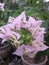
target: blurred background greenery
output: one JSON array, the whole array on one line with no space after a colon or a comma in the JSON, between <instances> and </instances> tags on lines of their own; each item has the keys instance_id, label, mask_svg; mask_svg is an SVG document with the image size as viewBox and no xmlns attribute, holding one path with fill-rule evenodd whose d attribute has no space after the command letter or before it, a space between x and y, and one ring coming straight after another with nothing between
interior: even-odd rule
<instances>
[{"instance_id":1,"label":"blurred background greenery","mask_svg":"<svg viewBox=\"0 0 49 65\"><path fill-rule=\"evenodd\" d=\"M4 2L5 4L5 11L4 12L0 12L0 26L5 25L8 21L9 16L15 17L19 15L21 12L25 10L26 11L26 15L29 16L30 16L34 17L38 19L43 19L41 20L46 21L41 25L46 28L46 32L45 36L46 44L47 45L49 46L49 2L45 2L42 0L0 0L0 2ZM47 50L46 50L45 54L47 54L49 58L49 49ZM48 61L49 61L49 60L48 59ZM47 64L48 65L49 63Z\"/></svg>"}]
</instances>

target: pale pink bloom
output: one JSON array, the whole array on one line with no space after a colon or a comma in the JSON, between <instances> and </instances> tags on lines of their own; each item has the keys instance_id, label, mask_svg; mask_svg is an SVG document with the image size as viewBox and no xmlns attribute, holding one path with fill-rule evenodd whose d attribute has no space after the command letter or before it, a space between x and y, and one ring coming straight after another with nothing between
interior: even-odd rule
<instances>
[{"instance_id":1,"label":"pale pink bloom","mask_svg":"<svg viewBox=\"0 0 49 65\"><path fill-rule=\"evenodd\" d=\"M11 41L18 40L20 38L20 34L19 33L15 33L15 32L10 31L8 32L7 32L4 34L2 40L3 38L2 43L3 43L8 40L13 40Z\"/></svg>"},{"instance_id":2,"label":"pale pink bloom","mask_svg":"<svg viewBox=\"0 0 49 65\"><path fill-rule=\"evenodd\" d=\"M21 23L26 21L25 11L23 11L19 16L15 18L13 23L12 23L14 27L16 27L17 30L20 30L22 25L23 24Z\"/></svg>"},{"instance_id":3,"label":"pale pink bloom","mask_svg":"<svg viewBox=\"0 0 49 65\"><path fill-rule=\"evenodd\" d=\"M8 21L12 23L10 24L7 24L7 26L13 30L15 29L16 30L20 30L22 26L21 24L23 24L21 23L26 21L25 11L23 11L18 17L14 18L9 17L12 18ZM12 21L13 21L14 22L12 22Z\"/></svg>"},{"instance_id":4,"label":"pale pink bloom","mask_svg":"<svg viewBox=\"0 0 49 65\"><path fill-rule=\"evenodd\" d=\"M4 35L5 34L0 33L0 38L3 39Z\"/></svg>"},{"instance_id":5,"label":"pale pink bloom","mask_svg":"<svg viewBox=\"0 0 49 65\"><path fill-rule=\"evenodd\" d=\"M10 28L12 30L14 30L15 29L14 24L10 23L12 24L6 24L6 26Z\"/></svg>"},{"instance_id":6,"label":"pale pink bloom","mask_svg":"<svg viewBox=\"0 0 49 65\"><path fill-rule=\"evenodd\" d=\"M22 26L22 28L28 29L29 30L33 28L40 27L43 21L41 20L36 21L33 17L30 16L28 21L25 22Z\"/></svg>"},{"instance_id":7,"label":"pale pink bloom","mask_svg":"<svg viewBox=\"0 0 49 65\"><path fill-rule=\"evenodd\" d=\"M10 29L5 25L5 26L0 27L0 38L2 38L3 40L5 33L8 32L6 31Z\"/></svg>"},{"instance_id":8,"label":"pale pink bloom","mask_svg":"<svg viewBox=\"0 0 49 65\"><path fill-rule=\"evenodd\" d=\"M28 47L26 45L22 45L13 54L16 54L16 55L21 56L24 54L25 51L27 51L28 52L28 56L32 57L33 56L34 57L38 51L43 51L46 50L49 47L43 44L44 41L44 33L45 33L45 28L42 28L40 27L43 21L41 20L36 21L36 20L33 18L32 17L29 17L29 20L25 22L22 22L22 28L24 28L28 30L32 33L32 35L36 39L33 41L32 46L29 47L29 46ZM44 48L44 47L46 47ZM33 52L33 51L35 51ZM33 49L32 48L33 48ZM32 49L32 50L31 49ZM22 53L22 54L21 53Z\"/></svg>"},{"instance_id":9,"label":"pale pink bloom","mask_svg":"<svg viewBox=\"0 0 49 65\"><path fill-rule=\"evenodd\" d=\"M2 33L4 33L5 35L6 31L10 31L10 28L6 25L3 26L1 26L0 29L0 33L4 34Z\"/></svg>"},{"instance_id":10,"label":"pale pink bloom","mask_svg":"<svg viewBox=\"0 0 49 65\"><path fill-rule=\"evenodd\" d=\"M30 45L25 45L25 47L26 51L31 52L35 51L35 49Z\"/></svg>"},{"instance_id":11,"label":"pale pink bloom","mask_svg":"<svg viewBox=\"0 0 49 65\"><path fill-rule=\"evenodd\" d=\"M25 12L24 10L20 15L20 16L24 23L26 21L26 17Z\"/></svg>"},{"instance_id":12,"label":"pale pink bloom","mask_svg":"<svg viewBox=\"0 0 49 65\"><path fill-rule=\"evenodd\" d=\"M16 30L20 30L21 26L21 20L17 19L19 20L15 19L13 23L12 23L14 27Z\"/></svg>"},{"instance_id":13,"label":"pale pink bloom","mask_svg":"<svg viewBox=\"0 0 49 65\"><path fill-rule=\"evenodd\" d=\"M49 46L45 45L46 44L41 44L41 49L38 51L44 51L49 48Z\"/></svg>"},{"instance_id":14,"label":"pale pink bloom","mask_svg":"<svg viewBox=\"0 0 49 65\"><path fill-rule=\"evenodd\" d=\"M13 39L17 39L18 40L21 36L18 32L12 31L11 31L9 27L5 25L6 26L1 27L0 30L0 38L4 39L2 41L2 43L10 39L12 40Z\"/></svg>"},{"instance_id":15,"label":"pale pink bloom","mask_svg":"<svg viewBox=\"0 0 49 65\"><path fill-rule=\"evenodd\" d=\"M32 31L32 36L35 38L39 36L41 36L45 34L45 28L37 27L33 29L35 30Z\"/></svg>"},{"instance_id":16,"label":"pale pink bloom","mask_svg":"<svg viewBox=\"0 0 49 65\"><path fill-rule=\"evenodd\" d=\"M25 50L24 45L22 45L14 52L12 53L19 56L23 56Z\"/></svg>"},{"instance_id":17,"label":"pale pink bloom","mask_svg":"<svg viewBox=\"0 0 49 65\"><path fill-rule=\"evenodd\" d=\"M41 36L43 37L39 36L35 38L37 39L35 39L38 43L43 42L44 44L44 35Z\"/></svg>"},{"instance_id":18,"label":"pale pink bloom","mask_svg":"<svg viewBox=\"0 0 49 65\"><path fill-rule=\"evenodd\" d=\"M21 45L13 54L20 56L24 55L24 52L30 53L35 51L35 50L32 46L28 45Z\"/></svg>"},{"instance_id":19,"label":"pale pink bloom","mask_svg":"<svg viewBox=\"0 0 49 65\"><path fill-rule=\"evenodd\" d=\"M6 27L6 26L11 30L15 30L15 27L13 22L9 24L8 23L4 26Z\"/></svg>"},{"instance_id":20,"label":"pale pink bloom","mask_svg":"<svg viewBox=\"0 0 49 65\"><path fill-rule=\"evenodd\" d=\"M48 46L42 43L38 43L34 42L33 44L32 42L32 47L33 47L35 51L31 53L32 52L28 53L28 55L30 58L35 57L36 54L41 51L44 51L49 48Z\"/></svg>"},{"instance_id":21,"label":"pale pink bloom","mask_svg":"<svg viewBox=\"0 0 49 65\"><path fill-rule=\"evenodd\" d=\"M0 38L4 39L2 41L2 43L3 43L9 39L10 39L11 33L10 33L6 31L6 33L2 34L4 33L0 33Z\"/></svg>"},{"instance_id":22,"label":"pale pink bloom","mask_svg":"<svg viewBox=\"0 0 49 65\"><path fill-rule=\"evenodd\" d=\"M30 58L35 57L36 54L41 51L44 51L49 48L48 46L42 43L38 43L34 42L33 44L32 42L32 47L33 47L35 51L33 52L28 53L28 55Z\"/></svg>"},{"instance_id":23,"label":"pale pink bloom","mask_svg":"<svg viewBox=\"0 0 49 65\"><path fill-rule=\"evenodd\" d=\"M35 41L33 41L32 46L36 51L39 51L40 50L40 46L37 44L41 44L39 43L38 43Z\"/></svg>"},{"instance_id":24,"label":"pale pink bloom","mask_svg":"<svg viewBox=\"0 0 49 65\"><path fill-rule=\"evenodd\" d=\"M22 23L22 28L29 29L31 25L30 26L30 22L27 21Z\"/></svg>"},{"instance_id":25,"label":"pale pink bloom","mask_svg":"<svg viewBox=\"0 0 49 65\"><path fill-rule=\"evenodd\" d=\"M3 26L1 27L0 28L0 33L5 33L6 32Z\"/></svg>"},{"instance_id":26,"label":"pale pink bloom","mask_svg":"<svg viewBox=\"0 0 49 65\"><path fill-rule=\"evenodd\" d=\"M12 23L13 22L15 18L10 16L8 20L8 23Z\"/></svg>"},{"instance_id":27,"label":"pale pink bloom","mask_svg":"<svg viewBox=\"0 0 49 65\"><path fill-rule=\"evenodd\" d=\"M15 35L17 40L19 40L21 36L20 33L12 31L12 34Z\"/></svg>"},{"instance_id":28,"label":"pale pink bloom","mask_svg":"<svg viewBox=\"0 0 49 65\"><path fill-rule=\"evenodd\" d=\"M27 30L31 33L31 35L35 40L32 41L32 45L26 44L27 45L23 45L23 44L18 47L18 49L12 54L15 54L19 56L21 56L25 54L25 51L29 57L33 57L38 53L36 52L43 51L44 51L49 48L49 47L44 44L44 40L45 28L40 27L43 21L42 20L38 20L38 21L34 19L34 18L30 16L28 21L26 21L26 17L25 12L22 12L20 15L13 20L11 17L11 20L8 22L11 22L11 24L8 24L4 26L0 27L0 38L4 39L2 41L2 43L8 40L12 40L14 43L19 41L19 40L21 37L20 33L17 32L17 30L21 30L21 28L23 28ZM12 21L13 21L13 22L12 23ZM24 42L24 44L25 44L25 43Z\"/></svg>"},{"instance_id":29,"label":"pale pink bloom","mask_svg":"<svg viewBox=\"0 0 49 65\"><path fill-rule=\"evenodd\" d=\"M14 37L15 39L15 36L10 32L12 31L6 31L6 32L3 36L3 38L2 43L3 43L8 40L10 40L10 38ZM12 39L12 41L13 41L13 40Z\"/></svg>"},{"instance_id":30,"label":"pale pink bloom","mask_svg":"<svg viewBox=\"0 0 49 65\"><path fill-rule=\"evenodd\" d=\"M4 7L5 3L0 3L0 10L3 11L4 11Z\"/></svg>"},{"instance_id":31,"label":"pale pink bloom","mask_svg":"<svg viewBox=\"0 0 49 65\"><path fill-rule=\"evenodd\" d=\"M44 51L49 48L49 47L44 44L43 42L39 42L35 40L36 41L33 41L32 45L35 50L38 51Z\"/></svg>"},{"instance_id":32,"label":"pale pink bloom","mask_svg":"<svg viewBox=\"0 0 49 65\"><path fill-rule=\"evenodd\" d=\"M30 15L28 22L30 22L32 28L33 27L40 27L43 21L41 20L37 20L37 21L32 17Z\"/></svg>"}]
</instances>

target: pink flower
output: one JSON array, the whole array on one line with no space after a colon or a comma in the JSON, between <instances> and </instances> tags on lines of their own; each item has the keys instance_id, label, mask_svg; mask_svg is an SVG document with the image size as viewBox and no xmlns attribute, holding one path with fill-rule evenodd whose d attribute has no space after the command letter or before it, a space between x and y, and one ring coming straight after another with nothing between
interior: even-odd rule
<instances>
[{"instance_id":1,"label":"pink flower","mask_svg":"<svg viewBox=\"0 0 49 65\"><path fill-rule=\"evenodd\" d=\"M40 27L43 21L41 20L36 21L33 17L30 16L28 21L24 22L26 23L22 22L25 24L22 24L22 28L24 28L32 32L34 28L35 30L36 27Z\"/></svg>"},{"instance_id":2,"label":"pink flower","mask_svg":"<svg viewBox=\"0 0 49 65\"><path fill-rule=\"evenodd\" d=\"M30 22L26 21L24 22L22 22L22 28L29 29L30 25L31 27Z\"/></svg>"},{"instance_id":3,"label":"pink flower","mask_svg":"<svg viewBox=\"0 0 49 65\"><path fill-rule=\"evenodd\" d=\"M20 30L22 26L22 22L25 22L26 20L25 12L26 11L22 12L19 16L14 19L13 23L12 23L15 28L16 26L16 30Z\"/></svg>"},{"instance_id":4,"label":"pink flower","mask_svg":"<svg viewBox=\"0 0 49 65\"><path fill-rule=\"evenodd\" d=\"M4 11L4 7L5 3L0 3L0 10L3 11Z\"/></svg>"},{"instance_id":5,"label":"pink flower","mask_svg":"<svg viewBox=\"0 0 49 65\"><path fill-rule=\"evenodd\" d=\"M44 51L49 48L49 47L44 44L43 42L35 40L36 41L33 41L32 45L35 50L39 52L40 51Z\"/></svg>"},{"instance_id":6,"label":"pink flower","mask_svg":"<svg viewBox=\"0 0 49 65\"><path fill-rule=\"evenodd\" d=\"M11 32L6 32L3 36L3 38L2 43L3 43L8 40L13 40L11 41L18 40L20 38L20 34L18 33L17 33L10 31Z\"/></svg>"},{"instance_id":7,"label":"pink flower","mask_svg":"<svg viewBox=\"0 0 49 65\"><path fill-rule=\"evenodd\" d=\"M29 45L21 45L13 54L20 56L24 55L24 52L30 53L35 51L33 47Z\"/></svg>"},{"instance_id":8,"label":"pink flower","mask_svg":"<svg viewBox=\"0 0 49 65\"><path fill-rule=\"evenodd\" d=\"M8 40L12 40L12 41L16 39L17 40L22 36L17 32L9 30L11 29L6 26L4 26L0 28L0 38L4 39L2 40L2 44L3 43ZM3 33L2 34L2 32L3 32Z\"/></svg>"},{"instance_id":9,"label":"pink flower","mask_svg":"<svg viewBox=\"0 0 49 65\"><path fill-rule=\"evenodd\" d=\"M10 16L8 20L8 23L12 23L13 22L15 18Z\"/></svg>"},{"instance_id":10,"label":"pink flower","mask_svg":"<svg viewBox=\"0 0 49 65\"><path fill-rule=\"evenodd\" d=\"M22 56L23 55L25 50L24 45L23 45L19 47L13 54L20 56Z\"/></svg>"},{"instance_id":11,"label":"pink flower","mask_svg":"<svg viewBox=\"0 0 49 65\"><path fill-rule=\"evenodd\" d=\"M27 28L28 28L28 29L32 27L32 28L39 27L40 27L43 21L41 20L37 20L37 21L32 17L30 15L28 22L27 20L26 24L25 24L21 27Z\"/></svg>"},{"instance_id":12,"label":"pink flower","mask_svg":"<svg viewBox=\"0 0 49 65\"><path fill-rule=\"evenodd\" d=\"M45 28L37 27L36 28L35 27L33 31L32 29L32 36L36 39L39 35L40 37L44 36L45 32Z\"/></svg>"},{"instance_id":13,"label":"pink flower","mask_svg":"<svg viewBox=\"0 0 49 65\"><path fill-rule=\"evenodd\" d=\"M14 24L10 23L12 24L6 24L6 25L9 29L14 30L15 29Z\"/></svg>"},{"instance_id":14,"label":"pink flower","mask_svg":"<svg viewBox=\"0 0 49 65\"><path fill-rule=\"evenodd\" d=\"M30 15L28 22L30 22L32 28L33 27L40 27L43 21L41 20L37 20L37 21L32 17Z\"/></svg>"},{"instance_id":15,"label":"pink flower","mask_svg":"<svg viewBox=\"0 0 49 65\"><path fill-rule=\"evenodd\" d=\"M15 54L19 56L20 56L24 55L25 51L29 57L33 57L40 51L44 51L49 48L49 47L44 44L44 40L45 28L40 27L43 21L41 20L36 21L33 17L29 17L29 20L27 22L25 19L25 23L23 19L23 21L21 21L22 26L20 26L20 29L23 28L27 30L31 33L31 35L35 40L32 41L32 45L31 46L26 44L27 45L20 45L19 48L12 54ZM17 21L20 22L20 21L21 20ZM20 23L19 22L19 24L20 24Z\"/></svg>"},{"instance_id":16,"label":"pink flower","mask_svg":"<svg viewBox=\"0 0 49 65\"><path fill-rule=\"evenodd\" d=\"M25 54L26 54L30 57L35 57L36 54L40 51L44 51L49 48L49 47L44 44L44 40L45 28L41 27L41 25L43 21L41 20L36 20L32 17L30 16L28 21L27 22L25 12L26 11L22 12L19 16L15 18L11 17L9 18L8 22L10 22L10 24L7 23L7 25L0 27L0 38L4 39L2 41L2 43L8 40L12 40L15 46L16 44L15 45L16 41L19 46L16 47L18 47L17 50L12 54L15 54L19 56L21 56ZM27 30L28 30L29 33L30 31L31 35L30 34L31 38L34 38L34 40L31 39L32 44L31 42L31 44L27 43L25 45L25 43L21 45L22 44L18 44L20 43L19 39L21 38L21 34L18 32L23 28ZM26 32L26 34L27 34L27 33Z\"/></svg>"}]
</instances>

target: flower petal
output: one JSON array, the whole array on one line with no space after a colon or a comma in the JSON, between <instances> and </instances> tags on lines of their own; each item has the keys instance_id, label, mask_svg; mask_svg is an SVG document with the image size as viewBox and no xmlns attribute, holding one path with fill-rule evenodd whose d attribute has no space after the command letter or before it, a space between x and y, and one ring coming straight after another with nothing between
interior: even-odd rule
<instances>
[{"instance_id":1,"label":"flower petal","mask_svg":"<svg viewBox=\"0 0 49 65\"><path fill-rule=\"evenodd\" d=\"M40 51L44 51L49 48L47 45L43 44L41 44L41 48Z\"/></svg>"},{"instance_id":2,"label":"flower petal","mask_svg":"<svg viewBox=\"0 0 49 65\"><path fill-rule=\"evenodd\" d=\"M0 10L3 11L4 11L4 7L5 3L0 3Z\"/></svg>"},{"instance_id":3,"label":"flower petal","mask_svg":"<svg viewBox=\"0 0 49 65\"><path fill-rule=\"evenodd\" d=\"M32 52L36 50L31 46L29 45L25 45L25 50L28 52Z\"/></svg>"},{"instance_id":4,"label":"flower petal","mask_svg":"<svg viewBox=\"0 0 49 65\"><path fill-rule=\"evenodd\" d=\"M13 22L15 18L10 16L8 20L8 23L12 23Z\"/></svg>"},{"instance_id":5,"label":"flower petal","mask_svg":"<svg viewBox=\"0 0 49 65\"><path fill-rule=\"evenodd\" d=\"M17 40L20 39L21 35L17 32L13 32L12 30L12 34L14 34L16 36Z\"/></svg>"},{"instance_id":6,"label":"flower petal","mask_svg":"<svg viewBox=\"0 0 49 65\"><path fill-rule=\"evenodd\" d=\"M23 56L24 52L24 45L21 45L13 54L20 56Z\"/></svg>"}]
</instances>

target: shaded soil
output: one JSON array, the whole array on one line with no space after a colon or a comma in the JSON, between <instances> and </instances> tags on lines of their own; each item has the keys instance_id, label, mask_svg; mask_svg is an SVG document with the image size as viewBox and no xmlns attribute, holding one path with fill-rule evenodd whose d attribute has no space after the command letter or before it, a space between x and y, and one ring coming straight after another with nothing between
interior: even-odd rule
<instances>
[{"instance_id":1,"label":"shaded soil","mask_svg":"<svg viewBox=\"0 0 49 65\"><path fill-rule=\"evenodd\" d=\"M13 49L11 46L11 51L9 55L7 55L9 56L3 59L0 58L0 65L22 65L21 57L19 57L15 55L14 55L11 53L15 51L15 50L14 46ZM5 45L1 45L0 47L4 46Z\"/></svg>"},{"instance_id":2,"label":"shaded soil","mask_svg":"<svg viewBox=\"0 0 49 65\"><path fill-rule=\"evenodd\" d=\"M0 60L0 65L24 65L22 63L21 57L19 57L15 55L10 54L8 57L2 60ZM46 65L49 65L49 63L47 63ZM33 62L31 61L31 62ZM29 59L28 60L29 60ZM31 60L31 59L30 59Z\"/></svg>"},{"instance_id":3,"label":"shaded soil","mask_svg":"<svg viewBox=\"0 0 49 65\"><path fill-rule=\"evenodd\" d=\"M0 60L0 65L22 65L22 62L20 57L16 56L11 54L12 55L10 55L6 58L2 60Z\"/></svg>"}]
</instances>

